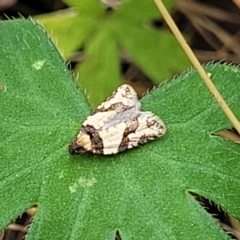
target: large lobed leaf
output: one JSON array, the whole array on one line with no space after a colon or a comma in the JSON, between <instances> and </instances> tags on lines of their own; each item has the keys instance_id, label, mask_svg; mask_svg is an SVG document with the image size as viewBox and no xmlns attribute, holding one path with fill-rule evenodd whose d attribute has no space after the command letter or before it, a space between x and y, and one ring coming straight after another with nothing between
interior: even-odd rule
<instances>
[{"instance_id":1,"label":"large lobed leaf","mask_svg":"<svg viewBox=\"0 0 240 240\"><path fill-rule=\"evenodd\" d=\"M76 75L79 75L79 83L82 88L86 89L90 103L96 106L106 98L121 82L120 63L119 59L124 55L131 59L153 82L159 83L186 68L190 63L177 42L170 32L166 31L159 31L153 28L151 24L152 21L161 19L160 13L153 1L142 1L134 0L122 1L122 3L116 10L106 11L101 1L91 0L65 0L66 3L74 8L74 10L65 10L58 13L53 13L35 17L44 25L48 32L52 32L53 39L57 39L59 49L64 52L64 56L69 57L72 52L82 48L82 63L77 65L75 69ZM165 3L167 8L171 9L178 0L167 0Z\"/></svg>"},{"instance_id":2,"label":"large lobed leaf","mask_svg":"<svg viewBox=\"0 0 240 240\"><path fill-rule=\"evenodd\" d=\"M240 217L238 205L240 196L239 185L239 145L212 135L216 131L232 126L200 79L197 73L193 70L149 93L142 101L144 110L152 111L163 119L167 127L167 134L163 138L139 147L114 156L102 156L87 154L71 157L68 152L68 144L76 135L82 122L90 112L86 99L81 91L77 89L76 84L53 45L39 25L27 20L14 20L0 23L0 150L0 228L2 229L16 217L30 207L37 204L38 210L29 231L27 239L114 239L117 229L123 239L229 239L217 224L199 205L188 192L192 191L213 200L231 214ZM207 66L207 71L211 73L215 83L238 117L240 117L239 99L240 71L237 67L216 64Z\"/></svg>"}]
</instances>

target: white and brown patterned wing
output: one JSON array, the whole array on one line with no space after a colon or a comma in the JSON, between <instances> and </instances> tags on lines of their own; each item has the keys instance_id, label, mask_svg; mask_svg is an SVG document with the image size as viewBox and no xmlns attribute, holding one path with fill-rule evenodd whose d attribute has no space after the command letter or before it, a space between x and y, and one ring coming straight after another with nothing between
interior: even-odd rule
<instances>
[{"instance_id":1,"label":"white and brown patterned wing","mask_svg":"<svg viewBox=\"0 0 240 240\"><path fill-rule=\"evenodd\" d=\"M69 152L72 154L77 154L88 151L98 154L102 154L106 155L113 154L129 149L144 143L150 140L153 140L165 134L166 129L163 122L151 112L141 112L140 107L141 105L137 98L137 94L131 86L125 84L119 87L106 101L99 105L92 115L91 115L83 122L81 130L75 140L73 140L69 147Z\"/></svg>"},{"instance_id":2,"label":"white and brown patterned wing","mask_svg":"<svg viewBox=\"0 0 240 240\"><path fill-rule=\"evenodd\" d=\"M126 131L123 138L122 142L119 148L119 151L123 151L145 143L149 141L154 140L158 138L163 136L166 132L166 128L162 120L152 113L150 112L140 112L142 113L137 119L137 127L135 131Z\"/></svg>"},{"instance_id":3,"label":"white and brown patterned wing","mask_svg":"<svg viewBox=\"0 0 240 240\"><path fill-rule=\"evenodd\" d=\"M95 114L97 112L106 112L110 111L121 112L125 110L133 107L139 110L141 106L140 102L138 100L137 94L135 90L129 85L125 84L123 84L106 99L106 101L102 102L97 108L93 114Z\"/></svg>"},{"instance_id":4,"label":"white and brown patterned wing","mask_svg":"<svg viewBox=\"0 0 240 240\"><path fill-rule=\"evenodd\" d=\"M90 125L97 131L98 131L102 128L106 129L108 127L107 126L116 124L116 121L122 121L122 118L125 117L125 112L129 110L131 111L129 112L135 112L140 109L141 103L138 101L137 94L134 89L130 86L126 84L125 84L121 86L114 92L113 92L111 96L107 98L107 100L101 103L93 113L89 116L87 118L83 123L82 125L82 129L87 126Z\"/></svg>"},{"instance_id":5,"label":"white and brown patterned wing","mask_svg":"<svg viewBox=\"0 0 240 240\"><path fill-rule=\"evenodd\" d=\"M107 98L107 100L100 104L97 108L83 123L80 131L76 139L72 141L69 147L69 152L72 154L78 154L87 151L95 152L100 154L103 153L103 140L100 136L100 133L103 134L103 132L112 126L116 126L120 123L125 121L125 119L130 117L131 114L139 110L141 105L137 98L137 94L131 86L125 84L121 86Z\"/></svg>"},{"instance_id":6,"label":"white and brown patterned wing","mask_svg":"<svg viewBox=\"0 0 240 240\"><path fill-rule=\"evenodd\" d=\"M145 143L151 140L157 139L165 134L166 128L162 120L161 120L150 112L139 112L138 116L134 116L126 121L110 127L103 131L99 132L100 139L105 139L102 143L103 149L102 154L106 155L113 154L124 151ZM100 149L97 149L97 143L93 149L93 153L98 153Z\"/></svg>"}]
</instances>

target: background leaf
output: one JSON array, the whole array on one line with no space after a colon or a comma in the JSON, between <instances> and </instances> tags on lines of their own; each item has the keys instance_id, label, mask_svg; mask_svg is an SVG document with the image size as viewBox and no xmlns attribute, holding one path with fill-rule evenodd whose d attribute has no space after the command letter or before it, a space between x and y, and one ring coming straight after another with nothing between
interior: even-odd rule
<instances>
[{"instance_id":1,"label":"background leaf","mask_svg":"<svg viewBox=\"0 0 240 240\"><path fill-rule=\"evenodd\" d=\"M239 145L210 134L218 130L227 128L231 125L214 99L200 79L197 73L193 70L149 93L142 101L144 110L152 111L163 119L167 127L167 134L163 138L123 153L112 156L100 156L89 154L70 156L68 152L68 144L76 135L82 122L90 112L84 96L76 87L76 85L56 50L41 28L36 24L26 20L14 20L0 23L0 80L1 84L0 99L0 159L1 163L0 178L0 227L3 228L26 209L37 203L38 209L26 239L66 239L114 239L116 230L119 230L122 239L229 239L217 224L200 206L187 191L191 191L211 199L231 214L240 217L238 205L240 195L239 188ZM240 117L239 68L232 66L215 64L206 66L216 85L238 117Z\"/></svg>"},{"instance_id":2,"label":"background leaf","mask_svg":"<svg viewBox=\"0 0 240 240\"><path fill-rule=\"evenodd\" d=\"M105 94L107 93L109 96L112 92L112 89L116 89L119 84L120 80L120 71L119 69L120 65L118 57L118 51L116 43L114 40L110 31L105 30L96 33L96 34L90 43L86 46L85 57L85 61L80 65L76 69L79 74L79 78L81 81L81 86L84 86L84 89L90 89L95 93L91 94L88 90L87 92L88 96L88 100L95 106L104 99L106 98ZM108 25L104 27L108 28Z\"/></svg>"},{"instance_id":3,"label":"background leaf","mask_svg":"<svg viewBox=\"0 0 240 240\"><path fill-rule=\"evenodd\" d=\"M179 45L173 35L168 32L164 31L159 32L152 29L146 29L130 25L123 21L116 22L115 29L115 33L118 37L118 42L121 47L126 51L136 64L152 79L157 83L159 83L171 76L174 72L179 71L186 66L185 56L183 52L179 51ZM176 59L184 59L183 61L179 61ZM171 59L170 55L175 55ZM142 46L147 46L145 48Z\"/></svg>"},{"instance_id":4,"label":"background leaf","mask_svg":"<svg viewBox=\"0 0 240 240\"><path fill-rule=\"evenodd\" d=\"M98 20L97 16L93 17L90 15L88 15L80 18L78 12L72 8L71 8L47 14L40 15L35 18L42 24L46 30L56 43L58 48L61 52L62 56L66 59L70 57L72 53L76 51L83 46L84 43L89 36L92 31L94 31L95 26Z\"/></svg>"},{"instance_id":5,"label":"background leaf","mask_svg":"<svg viewBox=\"0 0 240 240\"><path fill-rule=\"evenodd\" d=\"M127 18L137 22L141 22L158 19L160 14L159 11L153 1L145 1L127 0L123 0L121 5L120 5L118 10L116 13L117 16ZM164 3L167 9L170 10L177 2L177 0L165 0ZM133 11L137 11L134 13L133 15Z\"/></svg>"},{"instance_id":6,"label":"background leaf","mask_svg":"<svg viewBox=\"0 0 240 240\"><path fill-rule=\"evenodd\" d=\"M91 0L84 0L80 1L76 0L64 0L65 3L70 6L75 7L79 10L81 14L89 14L93 16L97 16L100 12L101 15L104 11L103 6L102 7L101 1Z\"/></svg>"},{"instance_id":7,"label":"background leaf","mask_svg":"<svg viewBox=\"0 0 240 240\"><path fill-rule=\"evenodd\" d=\"M168 31L160 31L153 27L152 21L162 19L156 6L153 1L141 1L135 0L123 1L117 10L107 11L102 3L94 0L88 1L64 0L67 4L75 8L73 12L68 10L55 14L50 15L36 16L39 21L42 22L47 31L52 33L53 38L57 40L59 49L64 52L64 57L69 57L72 51L81 49L81 56L82 62L77 65L75 69L75 73L79 78L79 85L86 90L90 103L94 108L99 104L115 89L121 84L121 65L121 58L125 55L130 58L131 62L135 65L151 79L155 83L159 83L188 67L190 63L175 39ZM168 0L166 3L167 8L171 9L177 1L175 0ZM117 73L113 74L117 69Z\"/></svg>"}]
</instances>

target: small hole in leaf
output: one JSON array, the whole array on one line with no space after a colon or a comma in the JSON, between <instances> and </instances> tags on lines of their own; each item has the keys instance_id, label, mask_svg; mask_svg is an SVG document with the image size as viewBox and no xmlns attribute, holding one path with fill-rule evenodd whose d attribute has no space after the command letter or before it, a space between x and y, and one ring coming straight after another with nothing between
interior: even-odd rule
<instances>
[{"instance_id":1,"label":"small hole in leaf","mask_svg":"<svg viewBox=\"0 0 240 240\"><path fill-rule=\"evenodd\" d=\"M0 233L0 239L3 240L24 239L28 231L28 228L31 223L32 219L35 214L37 209L36 207L32 207L22 214L16 218L16 220L10 224L1 232Z\"/></svg>"},{"instance_id":2,"label":"small hole in leaf","mask_svg":"<svg viewBox=\"0 0 240 240\"><path fill-rule=\"evenodd\" d=\"M240 143L240 137L237 131L233 128L232 129L228 129L219 131L212 134L213 135L220 136L234 142L239 143Z\"/></svg>"},{"instance_id":3,"label":"small hole in leaf","mask_svg":"<svg viewBox=\"0 0 240 240\"><path fill-rule=\"evenodd\" d=\"M163 21L160 19L156 19L152 21L150 25L155 28L157 29L161 29L163 26Z\"/></svg>"},{"instance_id":4,"label":"small hole in leaf","mask_svg":"<svg viewBox=\"0 0 240 240\"><path fill-rule=\"evenodd\" d=\"M111 7L106 7L105 12L107 13L111 13L115 10Z\"/></svg>"},{"instance_id":5,"label":"small hole in leaf","mask_svg":"<svg viewBox=\"0 0 240 240\"><path fill-rule=\"evenodd\" d=\"M122 239L120 235L120 233L117 229L116 233L115 240L121 240Z\"/></svg>"},{"instance_id":6,"label":"small hole in leaf","mask_svg":"<svg viewBox=\"0 0 240 240\"><path fill-rule=\"evenodd\" d=\"M218 205L214 202L202 196L192 192L189 192L198 202L208 214L210 214L211 217L215 219L220 226L228 235L231 239L240 239L240 224L237 219L236 219L232 216L226 212Z\"/></svg>"}]
</instances>

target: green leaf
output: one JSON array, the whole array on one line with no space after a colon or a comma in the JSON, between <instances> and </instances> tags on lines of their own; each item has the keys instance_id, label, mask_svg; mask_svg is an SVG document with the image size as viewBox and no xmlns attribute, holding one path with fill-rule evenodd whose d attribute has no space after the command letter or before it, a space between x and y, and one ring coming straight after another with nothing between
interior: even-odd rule
<instances>
[{"instance_id":1,"label":"green leaf","mask_svg":"<svg viewBox=\"0 0 240 240\"><path fill-rule=\"evenodd\" d=\"M35 17L44 27L56 43L58 48L62 53L63 57L66 59L70 57L72 53L76 51L84 45L84 43L91 33L93 32L98 20L97 18L90 15L82 17L81 18L76 10L70 8L63 10L47 14L39 15Z\"/></svg>"},{"instance_id":2,"label":"green leaf","mask_svg":"<svg viewBox=\"0 0 240 240\"><path fill-rule=\"evenodd\" d=\"M80 0L82 1L76 0L64 0L65 3L70 6L75 7L79 10L80 14L85 14L89 15L89 14L93 16L97 16L103 14L104 10L102 5L100 1L92 0Z\"/></svg>"},{"instance_id":3,"label":"green leaf","mask_svg":"<svg viewBox=\"0 0 240 240\"><path fill-rule=\"evenodd\" d=\"M146 29L129 24L120 21L116 23L114 30L118 37L118 41L120 45L130 56L133 60L140 68L143 71L152 79L157 83L159 83L166 79L174 73L180 71L190 64L186 58L185 52L179 50L179 45L177 41L171 33L164 31L159 32L154 30ZM179 61L180 58L183 61Z\"/></svg>"},{"instance_id":4,"label":"green leaf","mask_svg":"<svg viewBox=\"0 0 240 240\"><path fill-rule=\"evenodd\" d=\"M154 2L155 1L144 1L129 0L125 1L121 1L123 2L116 13L117 17L123 18L122 17L134 20L135 21L139 21L141 22L146 21L159 19L160 15L160 13ZM164 2L165 6L169 11L177 2L177 0L167 0L165 1Z\"/></svg>"},{"instance_id":5,"label":"green leaf","mask_svg":"<svg viewBox=\"0 0 240 240\"><path fill-rule=\"evenodd\" d=\"M106 11L101 1L91 0L64 0L67 4L75 8L75 10L67 10L56 13L36 17L44 26L58 44L60 50L63 51L64 57L71 57L71 52L79 49L83 49L83 61L75 67L75 74L80 76L79 80L79 85L86 90L90 104L95 107L99 104L121 83L120 78L120 65L121 51L123 48L137 66L156 83L159 83L184 69L190 65L189 61L174 38L169 32L153 30L149 22L160 18L160 14L156 6L153 1L142 1L134 0L124 1L117 9L110 12ZM171 9L177 1L175 0L169 0L165 2L168 9ZM118 73L114 72L118 69Z\"/></svg>"},{"instance_id":6,"label":"green leaf","mask_svg":"<svg viewBox=\"0 0 240 240\"><path fill-rule=\"evenodd\" d=\"M64 165L71 162L66 157L68 143L79 127L79 119L84 119L89 113L85 97L78 90L74 81L55 48L41 27L35 23L24 20L15 20L0 23L0 80L3 91L0 91L0 146L1 150L0 157L1 164L0 179L0 187L1 211L0 226L1 230L8 223L34 204L39 204L39 210L33 225L33 229L38 226L54 220L54 225L63 229L69 223L67 219L73 216L71 210L66 216L66 222L60 220L65 218L66 203L72 196L69 191L69 183L66 179ZM39 236L46 236L42 239L49 239L53 236L63 235L52 225L52 230L48 233L41 232L29 234L29 238L39 239ZM53 206L56 202L60 203L58 210ZM50 221L48 213L49 209L53 215ZM56 188L58 183L63 184L60 188ZM54 175L59 177L54 180ZM75 129L72 133L70 129ZM55 198L51 202L51 197Z\"/></svg>"},{"instance_id":7,"label":"green leaf","mask_svg":"<svg viewBox=\"0 0 240 240\"><path fill-rule=\"evenodd\" d=\"M86 47L85 57L85 61L81 65L77 67L77 71L79 75L80 84L82 88L87 89L88 100L96 106L106 98L106 92L108 96L112 93L112 89L116 89L119 85L120 79L120 72L119 67L120 65L118 57L118 51L116 43L110 33L110 31L102 31L96 33L96 36L92 40Z\"/></svg>"},{"instance_id":8,"label":"green leaf","mask_svg":"<svg viewBox=\"0 0 240 240\"><path fill-rule=\"evenodd\" d=\"M144 110L151 111L163 119L167 127L167 133L163 138L114 156L103 156L88 154L70 156L68 152L68 144L76 135L81 124L90 112L84 96L76 87L75 83L55 48L40 26L27 20L14 20L0 23L0 144L1 148L0 155L1 168L0 173L0 228L3 228L26 209L37 203L38 210L29 230L27 239L74 239L115 239L116 229L124 239L229 239L214 220L202 208L187 191L191 191L211 199L231 214L240 217L238 204L240 196L239 185L239 145L213 135L213 132L230 127L230 123L195 71L193 70L149 93L142 101ZM217 64L206 66L207 71L211 73L214 82L239 119L240 116L240 99L239 88L240 68Z\"/></svg>"}]
</instances>

